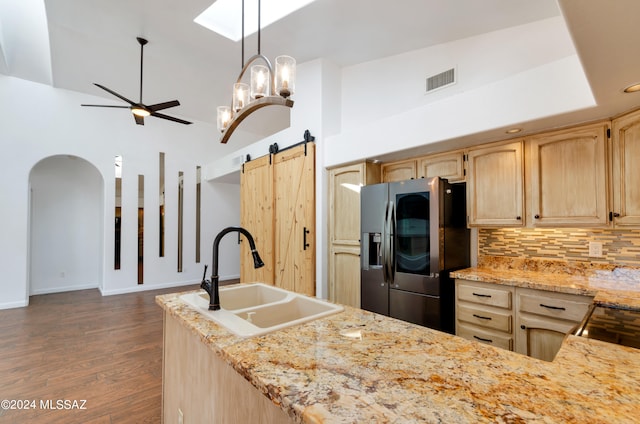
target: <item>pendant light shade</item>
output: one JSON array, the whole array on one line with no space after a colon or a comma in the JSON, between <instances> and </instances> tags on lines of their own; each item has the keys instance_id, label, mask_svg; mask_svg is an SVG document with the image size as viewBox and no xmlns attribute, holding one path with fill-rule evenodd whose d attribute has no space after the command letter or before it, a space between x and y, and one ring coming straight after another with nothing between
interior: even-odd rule
<instances>
[{"instance_id":1,"label":"pendant light shade","mask_svg":"<svg viewBox=\"0 0 640 424\"><path fill-rule=\"evenodd\" d=\"M217 129L222 132L220 142L226 143L238 125L248 116L255 111L263 107L276 105L291 108L294 102L288 98L295 92L296 63L295 59L289 56L276 56L276 67L275 72L269 60L260 53L260 0L258 0L258 52L245 63L244 58L244 0L242 6L243 31L242 36L242 69L233 88L231 107L221 106L217 108ZM250 85L242 82L243 77L251 64L250 79ZM253 64L258 60L265 64Z\"/></svg>"},{"instance_id":2,"label":"pendant light shade","mask_svg":"<svg viewBox=\"0 0 640 424\"><path fill-rule=\"evenodd\" d=\"M252 100L258 99L266 96L270 94L270 90L271 74L268 67L261 65L253 65L251 68L251 89L250 96Z\"/></svg>"},{"instance_id":3,"label":"pendant light shade","mask_svg":"<svg viewBox=\"0 0 640 424\"><path fill-rule=\"evenodd\" d=\"M276 72L275 70L276 90L277 94L284 98L288 98L294 93L295 89L296 65L295 59L289 56L283 56L285 55L276 57Z\"/></svg>"},{"instance_id":4,"label":"pendant light shade","mask_svg":"<svg viewBox=\"0 0 640 424\"><path fill-rule=\"evenodd\" d=\"M222 132L227 128L231 120L232 116L231 108L228 106L218 106L217 109L217 129Z\"/></svg>"},{"instance_id":5,"label":"pendant light shade","mask_svg":"<svg viewBox=\"0 0 640 424\"><path fill-rule=\"evenodd\" d=\"M249 86L244 83L235 83L233 91L233 100L232 105L234 113L236 113L242 109L248 104L249 98Z\"/></svg>"}]
</instances>

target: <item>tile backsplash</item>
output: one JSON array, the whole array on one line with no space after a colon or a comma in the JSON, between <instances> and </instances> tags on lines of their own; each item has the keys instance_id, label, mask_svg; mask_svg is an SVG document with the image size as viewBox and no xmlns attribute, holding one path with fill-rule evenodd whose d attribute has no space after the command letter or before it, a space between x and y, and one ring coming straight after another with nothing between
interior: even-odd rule
<instances>
[{"instance_id":1,"label":"tile backsplash","mask_svg":"<svg viewBox=\"0 0 640 424\"><path fill-rule=\"evenodd\" d=\"M640 230L579 229L571 228L532 229L528 228L503 228L501 229L479 229L478 236L479 255L514 257L534 259L547 259L605 264L621 266L640 266ZM597 242L602 243L602 257L589 257L589 242Z\"/></svg>"}]
</instances>

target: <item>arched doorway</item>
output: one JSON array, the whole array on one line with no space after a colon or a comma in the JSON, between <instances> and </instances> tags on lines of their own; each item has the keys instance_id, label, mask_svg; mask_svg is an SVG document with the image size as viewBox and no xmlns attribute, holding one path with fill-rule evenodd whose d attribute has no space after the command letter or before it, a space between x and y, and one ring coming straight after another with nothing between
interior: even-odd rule
<instances>
[{"instance_id":1,"label":"arched doorway","mask_svg":"<svg viewBox=\"0 0 640 424\"><path fill-rule=\"evenodd\" d=\"M89 162L79 157L67 155L58 155L44 158L31 169L29 180L30 192L29 295L76 290L99 287L102 281L103 245L103 202L104 181L98 169Z\"/></svg>"}]
</instances>

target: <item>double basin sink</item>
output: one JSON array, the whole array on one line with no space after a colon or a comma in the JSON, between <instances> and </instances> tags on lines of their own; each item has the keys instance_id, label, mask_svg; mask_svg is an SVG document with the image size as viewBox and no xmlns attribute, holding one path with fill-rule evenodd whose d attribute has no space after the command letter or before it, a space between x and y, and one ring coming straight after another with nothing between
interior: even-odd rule
<instances>
[{"instance_id":1,"label":"double basin sink","mask_svg":"<svg viewBox=\"0 0 640 424\"><path fill-rule=\"evenodd\" d=\"M343 311L344 307L318 299L295 293L262 283L251 283L219 288L221 309L217 311L208 311L209 301L209 294L201 292L194 292L181 295L180 299L195 309L204 316L214 321L240 337L247 337L258 336L320 318Z\"/></svg>"}]
</instances>

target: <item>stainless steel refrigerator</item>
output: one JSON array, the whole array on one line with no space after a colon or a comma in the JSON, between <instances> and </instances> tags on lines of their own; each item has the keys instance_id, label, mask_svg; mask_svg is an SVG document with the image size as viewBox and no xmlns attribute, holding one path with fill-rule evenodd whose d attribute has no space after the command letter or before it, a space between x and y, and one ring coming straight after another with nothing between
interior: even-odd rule
<instances>
[{"instance_id":1,"label":"stainless steel refrigerator","mask_svg":"<svg viewBox=\"0 0 640 424\"><path fill-rule=\"evenodd\" d=\"M466 202L465 183L451 184L440 178L432 178L363 186L361 192L361 308L367 310L454 334L455 307L454 302L455 285L449 274L453 270L468 267L470 263L469 231L466 225Z\"/></svg>"}]
</instances>

